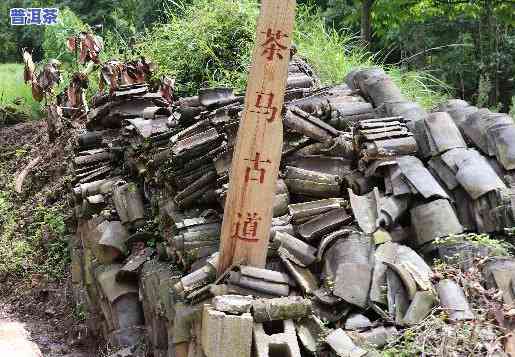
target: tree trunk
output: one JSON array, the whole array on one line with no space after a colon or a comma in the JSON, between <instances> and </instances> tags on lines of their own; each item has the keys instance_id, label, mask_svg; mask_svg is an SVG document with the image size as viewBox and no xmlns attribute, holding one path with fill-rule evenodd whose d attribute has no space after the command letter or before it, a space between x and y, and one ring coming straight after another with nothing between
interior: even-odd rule
<instances>
[{"instance_id":1,"label":"tree trunk","mask_svg":"<svg viewBox=\"0 0 515 357\"><path fill-rule=\"evenodd\" d=\"M362 0L361 24L361 38L364 43L370 44L371 40L372 27L371 20L371 14L373 5L376 0Z\"/></svg>"},{"instance_id":2,"label":"tree trunk","mask_svg":"<svg viewBox=\"0 0 515 357\"><path fill-rule=\"evenodd\" d=\"M479 37L480 54L481 72L488 84L489 90L485 93L479 93L480 96L486 96L486 102L482 104L486 107L497 105L497 98L496 94L497 84L497 66L498 60L495 55L495 49L496 31L494 24L493 4L492 0L484 0L479 21Z\"/></svg>"}]
</instances>

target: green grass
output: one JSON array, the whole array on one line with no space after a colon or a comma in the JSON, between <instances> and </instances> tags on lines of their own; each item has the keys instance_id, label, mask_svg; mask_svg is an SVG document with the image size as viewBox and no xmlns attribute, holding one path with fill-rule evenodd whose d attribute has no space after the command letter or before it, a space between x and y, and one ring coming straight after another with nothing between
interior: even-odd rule
<instances>
[{"instance_id":1,"label":"green grass","mask_svg":"<svg viewBox=\"0 0 515 357\"><path fill-rule=\"evenodd\" d=\"M158 65L158 77L164 75L175 76L180 94L193 95L199 88L209 86L229 86L240 90L244 90L254 37L258 8L256 0L194 0L192 6L182 5L171 14L167 23L158 25L141 37L137 47L140 52ZM380 59L370 53L354 35L347 31L337 31L327 26L322 15L313 6L298 6L294 39L299 54L312 65L320 77L324 85L341 84L350 70L360 67L381 66L388 72L406 96L429 109L445 99L449 91L449 87L428 73L422 71L404 72L399 69L383 66Z\"/></svg>"},{"instance_id":2,"label":"green grass","mask_svg":"<svg viewBox=\"0 0 515 357\"><path fill-rule=\"evenodd\" d=\"M245 88L247 68L250 63L250 55L254 40L256 21L258 10L257 3L253 0L195 0L192 6L181 5L169 14L169 21L164 24L159 24L141 38L138 45L140 51L158 65L158 71L157 76L168 75L176 78L179 91L184 94L194 94L200 87L225 86L235 87L240 90Z\"/></svg>"},{"instance_id":3,"label":"green grass","mask_svg":"<svg viewBox=\"0 0 515 357\"><path fill-rule=\"evenodd\" d=\"M322 81L323 84L328 85L342 83L349 72L354 69L360 67L369 67L375 65L373 56L362 46L354 35L346 31L337 31L333 28L327 27L323 18L316 8L307 6L299 6L296 18L296 29L294 41L300 56L304 58L312 65Z\"/></svg>"},{"instance_id":4,"label":"green grass","mask_svg":"<svg viewBox=\"0 0 515 357\"><path fill-rule=\"evenodd\" d=\"M427 109L432 109L441 103L449 99L452 88L447 84L426 71L402 71L396 67L385 67L386 71L392 79L399 87L404 95L413 101L417 102Z\"/></svg>"},{"instance_id":5,"label":"green grass","mask_svg":"<svg viewBox=\"0 0 515 357\"><path fill-rule=\"evenodd\" d=\"M9 63L5 64L0 64L0 81L1 85L0 90L0 107L11 106L15 102L21 101L20 105L14 105L17 109L26 113L35 118L39 118L41 115L40 108L40 104L33 99L30 86L24 83L23 78L24 65L17 63Z\"/></svg>"}]
</instances>

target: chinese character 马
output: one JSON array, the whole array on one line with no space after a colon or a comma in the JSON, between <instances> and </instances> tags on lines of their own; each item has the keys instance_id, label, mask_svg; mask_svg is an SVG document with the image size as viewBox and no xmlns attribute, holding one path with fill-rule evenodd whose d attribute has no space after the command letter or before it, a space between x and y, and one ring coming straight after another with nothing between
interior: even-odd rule
<instances>
[{"instance_id":1,"label":"chinese character \u9a6c","mask_svg":"<svg viewBox=\"0 0 515 357\"><path fill-rule=\"evenodd\" d=\"M246 169L245 178L245 182L247 183L251 181L256 181L260 183L260 184L264 183L265 175L267 170L261 167L260 168L260 164L271 164L271 160L260 160L260 153L256 153L255 157L253 160L249 159L245 159L245 161L248 161L253 163L252 167L247 167ZM258 173L257 177L251 174L255 173L254 172Z\"/></svg>"},{"instance_id":2,"label":"chinese character \u9a6c","mask_svg":"<svg viewBox=\"0 0 515 357\"><path fill-rule=\"evenodd\" d=\"M273 103L275 96L273 93L267 94L263 92L257 92L257 97L255 107L258 110L251 110L249 111L265 115L270 115L270 117L266 119L269 122L273 122L276 118L279 110L278 110L277 106L273 106ZM264 104L263 101L267 101ZM265 97L268 99L264 99Z\"/></svg>"},{"instance_id":3,"label":"chinese character \u9a6c","mask_svg":"<svg viewBox=\"0 0 515 357\"><path fill-rule=\"evenodd\" d=\"M258 223L261 221L261 217L256 213L248 213L246 218L242 223L243 215L240 213L238 213L238 221L234 225L233 233L231 237L235 239L250 241L254 242L260 240L257 236Z\"/></svg>"},{"instance_id":4,"label":"chinese character \u9a6c","mask_svg":"<svg viewBox=\"0 0 515 357\"><path fill-rule=\"evenodd\" d=\"M261 32L266 34L266 41L260 46L265 48L262 55L266 55L268 60L271 61L277 56L281 61L283 58L282 52L288 48L282 44L281 45L280 39L290 37L286 34L282 33L282 31L278 30L274 33L272 29L269 28L266 32Z\"/></svg>"},{"instance_id":5,"label":"chinese character \u9a6c","mask_svg":"<svg viewBox=\"0 0 515 357\"><path fill-rule=\"evenodd\" d=\"M26 21L26 10L23 8L12 8L11 10L10 8L10 13L11 25L25 25Z\"/></svg>"}]
</instances>

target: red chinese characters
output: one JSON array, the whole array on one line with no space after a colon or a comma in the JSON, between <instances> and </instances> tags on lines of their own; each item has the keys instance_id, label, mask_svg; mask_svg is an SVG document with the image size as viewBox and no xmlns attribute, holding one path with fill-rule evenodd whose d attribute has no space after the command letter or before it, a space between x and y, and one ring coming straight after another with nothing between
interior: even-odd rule
<instances>
[{"instance_id":1,"label":"red chinese characters","mask_svg":"<svg viewBox=\"0 0 515 357\"><path fill-rule=\"evenodd\" d=\"M288 48L281 43L281 39L289 37L288 35L284 33L280 30L274 31L269 27L266 32L261 32L266 34L266 41L261 45L264 49L261 56L265 56L270 62L276 57L282 60L284 57L282 51L288 50L286 49Z\"/></svg>"},{"instance_id":2,"label":"red chinese characters","mask_svg":"<svg viewBox=\"0 0 515 357\"><path fill-rule=\"evenodd\" d=\"M247 183L251 181L255 181L263 185L266 173L266 169L261 167L261 164L271 164L271 160L260 160L261 153L257 152L254 159L245 159L245 161L248 161L254 164L250 167L246 167L245 178L245 182Z\"/></svg>"},{"instance_id":3,"label":"red chinese characters","mask_svg":"<svg viewBox=\"0 0 515 357\"><path fill-rule=\"evenodd\" d=\"M269 122L273 122L276 118L279 110L277 106L274 106L274 100L275 96L274 93L257 92L256 104L254 109L250 110L252 112L264 115L270 115L265 119Z\"/></svg>"},{"instance_id":4,"label":"red chinese characters","mask_svg":"<svg viewBox=\"0 0 515 357\"><path fill-rule=\"evenodd\" d=\"M259 240L257 233L258 225L261 220L261 218L258 213L252 213L252 214L248 212L245 220L240 212L237 214L238 220L233 227L233 232L231 236L233 239L237 239L254 242Z\"/></svg>"}]
</instances>

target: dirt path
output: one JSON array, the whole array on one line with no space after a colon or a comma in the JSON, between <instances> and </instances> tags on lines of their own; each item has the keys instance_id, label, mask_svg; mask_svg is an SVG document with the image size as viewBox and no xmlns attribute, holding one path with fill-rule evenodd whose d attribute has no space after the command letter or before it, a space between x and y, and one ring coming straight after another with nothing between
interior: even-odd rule
<instances>
[{"instance_id":1,"label":"dirt path","mask_svg":"<svg viewBox=\"0 0 515 357\"><path fill-rule=\"evenodd\" d=\"M10 315L6 312L4 306L0 305L0 355L22 357L20 356L35 357L43 357L42 353L39 347L34 342L30 341L30 336L23 323L21 323L15 319L12 319Z\"/></svg>"},{"instance_id":2,"label":"dirt path","mask_svg":"<svg viewBox=\"0 0 515 357\"><path fill-rule=\"evenodd\" d=\"M0 356L23 357L97 357L96 349L86 337L87 333L85 326L74 318L71 310L68 306L65 292L61 290L33 290L29 294L8 298L0 298Z\"/></svg>"}]
</instances>

